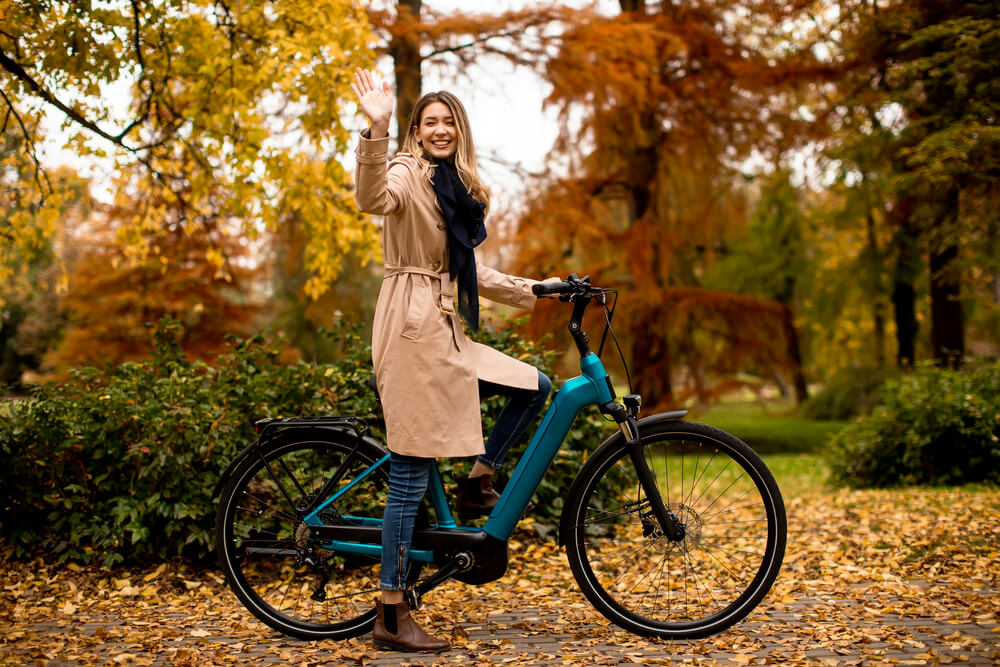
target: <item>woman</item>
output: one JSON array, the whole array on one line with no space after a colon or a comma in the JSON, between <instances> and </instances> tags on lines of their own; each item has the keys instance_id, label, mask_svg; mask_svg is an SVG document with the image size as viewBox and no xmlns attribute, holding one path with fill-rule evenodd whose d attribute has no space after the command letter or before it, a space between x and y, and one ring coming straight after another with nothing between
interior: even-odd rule
<instances>
[{"instance_id":1,"label":"woman","mask_svg":"<svg viewBox=\"0 0 1000 667\"><path fill-rule=\"evenodd\" d=\"M498 498L490 477L545 402L551 387L550 379L531 366L466 338L459 317L475 330L478 326L478 296L525 309L534 307L533 280L506 275L476 262L474 249L485 237L484 219L490 196L479 178L467 115L460 101L448 92L426 94L415 106L401 152L387 165L389 120L395 103L387 83L377 86L371 72L357 70L352 88L369 123L358 144L355 195L359 210L384 216L383 236L385 275L376 306L372 342L373 360L386 423L387 444L391 454L388 498L383 521L382 566L374 638L377 648L446 651L449 642L430 637L411 619L404 597L407 560L419 504L426 490L430 468L435 457L479 456L467 478L459 480L458 512L462 518L490 513ZM496 394L510 397L483 447L480 398Z\"/></svg>"}]
</instances>

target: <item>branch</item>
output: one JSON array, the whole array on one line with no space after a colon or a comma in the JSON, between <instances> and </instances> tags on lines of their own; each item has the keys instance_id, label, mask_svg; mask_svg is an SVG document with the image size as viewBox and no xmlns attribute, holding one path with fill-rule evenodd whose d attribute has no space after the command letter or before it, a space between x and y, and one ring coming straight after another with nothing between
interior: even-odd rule
<instances>
[{"instance_id":1,"label":"branch","mask_svg":"<svg viewBox=\"0 0 1000 667\"><path fill-rule=\"evenodd\" d=\"M59 100L26 72L22 66L10 58L0 48L0 66L25 83L31 90L35 94L50 105L54 106L80 125L101 137L129 151L134 153L134 150L125 144L123 139L128 130L134 127L134 122L126 130L116 136L108 133L103 130L93 122L85 118L76 110Z\"/></svg>"},{"instance_id":2,"label":"branch","mask_svg":"<svg viewBox=\"0 0 1000 667\"><path fill-rule=\"evenodd\" d=\"M10 116L13 115L20 126L25 140L27 151L34 165L34 173L35 181L42 194L43 202L45 195L45 188L40 179L44 177L49 193L53 192L53 188L47 174L41 167L31 135L25 125L21 116L14 107L13 102L9 99L4 91L0 88L0 95L6 103L8 107L8 111L5 116L4 129L5 130Z\"/></svg>"},{"instance_id":3,"label":"branch","mask_svg":"<svg viewBox=\"0 0 1000 667\"><path fill-rule=\"evenodd\" d=\"M145 65L141 47L140 24L140 9L136 0L131 0L131 4L133 11L134 30L133 31L133 44L136 54L136 58L140 68L140 73L138 81L139 88L141 89L143 81L148 81L149 85L149 91L143 102L144 111L141 115L126 126L118 136L123 139L131 130L139 125L148 118L151 112L152 101L156 90L154 81L145 79Z\"/></svg>"},{"instance_id":4,"label":"branch","mask_svg":"<svg viewBox=\"0 0 1000 667\"><path fill-rule=\"evenodd\" d=\"M190 208L182 194L173 189L164 174L153 166L149 158L141 156L138 149L124 144L124 135L141 120L132 123L119 135L111 135L89 120L85 118L77 111L59 100L34 79L17 63L0 50L0 64L9 72L26 83L31 90L46 102L60 110L77 123L95 134L133 154L139 163L143 165L155 179L161 183L177 200L184 209ZM35 164L37 181L40 166L28 133L22 122L22 129L31 148L30 153ZM9 107L13 110L13 105L4 93L0 90ZM20 117L14 109L14 113L20 123ZM47 182L48 177L42 172Z\"/></svg>"},{"instance_id":5,"label":"branch","mask_svg":"<svg viewBox=\"0 0 1000 667\"><path fill-rule=\"evenodd\" d=\"M540 179L543 175L541 172L534 172L524 167L519 163L510 161L500 157L494 151L479 153L478 158L482 161L492 162L508 170L524 180Z\"/></svg>"},{"instance_id":6,"label":"branch","mask_svg":"<svg viewBox=\"0 0 1000 667\"><path fill-rule=\"evenodd\" d=\"M491 39L501 37L512 37L520 33L517 31L508 31L500 33L487 35L475 39L467 43L445 48L436 49L422 57L425 59L445 53L453 53L485 42Z\"/></svg>"}]
</instances>

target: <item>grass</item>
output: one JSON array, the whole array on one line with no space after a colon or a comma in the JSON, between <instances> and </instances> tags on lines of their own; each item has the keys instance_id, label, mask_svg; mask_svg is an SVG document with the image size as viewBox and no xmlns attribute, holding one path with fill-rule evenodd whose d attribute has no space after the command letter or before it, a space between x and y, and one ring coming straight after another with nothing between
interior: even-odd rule
<instances>
[{"instance_id":1,"label":"grass","mask_svg":"<svg viewBox=\"0 0 1000 667\"><path fill-rule=\"evenodd\" d=\"M693 411L689 419L711 425L731 433L747 443L760 454L784 452L821 452L832 436L841 431L849 422L813 420L798 416L790 404L723 403L702 411Z\"/></svg>"},{"instance_id":2,"label":"grass","mask_svg":"<svg viewBox=\"0 0 1000 667\"><path fill-rule=\"evenodd\" d=\"M802 453L782 453L763 456L765 463L774 476L777 483L785 499L827 487L829 476L829 468L822 456L816 454Z\"/></svg>"}]
</instances>

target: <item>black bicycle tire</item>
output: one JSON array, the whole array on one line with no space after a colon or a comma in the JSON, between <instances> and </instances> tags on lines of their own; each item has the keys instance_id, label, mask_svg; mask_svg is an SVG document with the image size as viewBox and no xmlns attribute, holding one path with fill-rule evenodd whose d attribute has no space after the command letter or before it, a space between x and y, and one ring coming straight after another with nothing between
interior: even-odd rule
<instances>
[{"instance_id":1,"label":"black bicycle tire","mask_svg":"<svg viewBox=\"0 0 1000 667\"><path fill-rule=\"evenodd\" d=\"M747 445L733 435L707 425L674 420L640 422L640 435L645 445L654 439L676 436L711 444L741 465L748 473L759 491L767 515L768 533L763 558L754 578L744 592L723 610L704 619L683 623L666 623L638 615L622 606L600 584L587 558L584 536L588 497L615 462L628 457L625 440L619 433L613 436L592 455L580 470L568 493L563 522L563 537L571 569L583 593L599 612L618 626L642 636L670 639L695 639L722 632L745 618L763 599L772 586L780 570L787 541L787 520L781 493L773 476L758 455Z\"/></svg>"},{"instance_id":2,"label":"black bicycle tire","mask_svg":"<svg viewBox=\"0 0 1000 667\"><path fill-rule=\"evenodd\" d=\"M348 451L357 447L356 454L362 461L371 464L383 457L387 451L374 443L358 439L353 433L331 429L292 429L261 445L261 454L248 457L233 472L220 497L216 518L216 546L220 565L229 586L241 603L256 617L268 626L285 634L306 640L329 639L337 640L355 637L369 632L374 624L375 612L374 606L368 611L352 618L329 624L306 623L284 615L269 604L255 591L235 562L234 552L229 547L232 542L232 522L237 506L236 502L241 489L263 465L261 457L270 461L282 454L311 445ZM410 561L406 580L411 583L417 579L422 564Z\"/></svg>"}]
</instances>

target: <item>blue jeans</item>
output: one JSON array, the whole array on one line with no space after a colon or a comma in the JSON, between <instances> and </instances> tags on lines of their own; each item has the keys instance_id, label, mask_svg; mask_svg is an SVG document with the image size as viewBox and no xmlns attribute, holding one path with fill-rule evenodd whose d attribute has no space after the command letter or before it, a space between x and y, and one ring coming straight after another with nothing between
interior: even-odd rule
<instances>
[{"instance_id":1,"label":"blue jeans","mask_svg":"<svg viewBox=\"0 0 1000 667\"><path fill-rule=\"evenodd\" d=\"M385 590L406 590L405 574L419 505L426 492L431 467L434 459L408 456L390 452L388 497L383 517L380 587ZM551 389L551 382L545 374L539 372L538 390L525 390L479 381L480 399L500 394L511 398L501 411L485 443L485 454L478 457L479 461L495 469L500 467L513 444L518 440L543 406Z\"/></svg>"}]
</instances>

